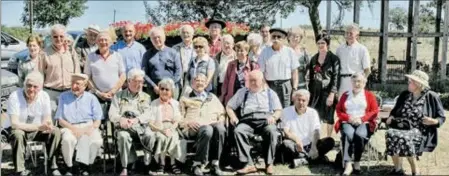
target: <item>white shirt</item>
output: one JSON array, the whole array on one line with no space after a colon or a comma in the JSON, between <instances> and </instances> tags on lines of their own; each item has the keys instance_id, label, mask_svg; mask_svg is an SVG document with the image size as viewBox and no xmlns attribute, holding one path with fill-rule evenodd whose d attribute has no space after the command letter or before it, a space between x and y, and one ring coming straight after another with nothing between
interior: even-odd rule
<instances>
[{"instance_id":1,"label":"white shirt","mask_svg":"<svg viewBox=\"0 0 449 176\"><path fill-rule=\"evenodd\" d=\"M24 94L23 90L24 89L20 88L15 91L11 93L8 99L7 110L8 117L9 122L6 122L6 124L10 124L10 117L13 115L19 117L19 122L24 123L40 125L46 116L51 116L51 107L49 95L44 91L40 91L37 95L36 99L32 104L27 104ZM27 118L30 117L30 119Z\"/></svg>"},{"instance_id":2,"label":"white shirt","mask_svg":"<svg viewBox=\"0 0 449 176\"><path fill-rule=\"evenodd\" d=\"M283 112L282 121L283 127L284 129L288 129L299 139L300 139L304 147L305 146L311 144L313 138L313 134L315 130L320 130L320 121L319 116L316 110L312 108L308 107L305 113L301 115L298 115L295 109L295 106L291 106L284 108Z\"/></svg>"},{"instance_id":3,"label":"white shirt","mask_svg":"<svg viewBox=\"0 0 449 176\"><path fill-rule=\"evenodd\" d=\"M340 59L341 70L341 74L353 74L359 72L363 72L363 70L371 67L370 62L370 56L368 51L366 47L363 45L357 42L355 42L355 43L351 45L347 45L346 43L341 44L337 49L336 54Z\"/></svg>"},{"instance_id":4,"label":"white shirt","mask_svg":"<svg viewBox=\"0 0 449 176\"><path fill-rule=\"evenodd\" d=\"M282 46L279 51L275 51L270 47L266 47L261 53L259 57L258 62L260 69L264 74L266 80L269 81L280 80L284 80L291 79L292 70L293 71L299 67L299 61L294 50L286 46Z\"/></svg>"},{"instance_id":5,"label":"white shirt","mask_svg":"<svg viewBox=\"0 0 449 176\"><path fill-rule=\"evenodd\" d=\"M219 65L219 83L223 83L224 81L225 76L227 69L229 63L235 59L235 57L234 53L233 53L228 56L224 55L224 53L222 53Z\"/></svg>"},{"instance_id":6,"label":"white shirt","mask_svg":"<svg viewBox=\"0 0 449 176\"><path fill-rule=\"evenodd\" d=\"M346 101L345 103L346 113L351 117L361 117L365 115L365 111L367 106L366 97L364 91L359 92L356 96L355 94L354 96L353 91L349 91L348 93L347 91L348 96Z\"/></svg>"}]
</instances>

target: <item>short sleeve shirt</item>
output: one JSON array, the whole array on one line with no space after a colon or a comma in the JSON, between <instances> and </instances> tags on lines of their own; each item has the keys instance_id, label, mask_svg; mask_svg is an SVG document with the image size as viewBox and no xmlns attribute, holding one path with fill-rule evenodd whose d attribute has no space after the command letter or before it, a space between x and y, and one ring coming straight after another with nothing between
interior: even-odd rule
<instances>
[{"instance_id":1,"label":"short sleeve shirt","mask_svg":"<svg viewBox=\"0 0 449 176\"><path fill-rule=\"evenodd\" d=\"M278 110L282 109L282 106L279 99L277 95L273 90L268 88L256 93L254 93L250 92L247 88L240 88L236 93L229 101L227 105L231 107L234 111L235 110L243 104L244 98L247 91L248 93L244 109L243 110L243 115L246 115L251 113L260 112L270 112L270 104L271 102L272 110Z\"/></svg>"},{"instance_id":2,"label":"short sleeve shirt","mask_svg":"<svg viewBox=\"0 0 449 176\"><path fill-rule=\"evenodd\" d=\"M51 108L49 95L44 91L39 91L36 99L33 103L29 104L26 101L24 94L24 89L20 88L10 94L9 99L8 97L7 113L10 118L13 115L19 117L19 122L23 123L34 124L38 124L36 125L42 124L42 120L47 116L51 116Z\"/></svg>"},{"instance_id":3,"label":"short sleeve shirt","mask_svg":"<svg viewBox=\"0 0 449 176\"><path fill-rule=\"evenodd\" d=\"M88 59L85 68L84 72L91 77L93 82L101 92L108 92L116 85L120 78L120 75L124 73L125 69L122 57L119 53L114 51L110 51L110 54L106 60L101 56L98 51L93 52L88 55Z\"/></svg>"},{"instance_id":4,"label":"short sleeve shirt","mask_svg":"<svg viewBox=\"0 0 449 176\"><path fill-rule=\"evenodd\" d=\"M279 51L275 51L270 47L266 47L261 53L259 57L258 62L260 69L264 74L266 80L269 81L280 80L284 80L291 79L292 70L293 71L299 67L299 61L293 49L287 46L283 46Z\"/></svg>"},{"instance_id":5,"label":"short sleeve shirt","mask_svg":"<svg viewBox=\"0 0 449 176\"><path fill-rule=\"evenodd\" d=\"M308 107L305 113L300 115L298 115L295 109L295 106L291 106L289 107L288 107L283 110L282 121L282 125L284 129L288 129L296 136L300 139L304 147L305 146L311 144L313 138L313 134L315 130L320 130L320 123L319 116L316 110Z\"/></svg>"},{"instance_id":6,"label":"short sleeve shirt","mask_svg":"<svg viewBox=\"0 0 449 176\"><path fill-rule=\"evenodd\" d=\"M341 72L341 74L352 74L360 72L363 72L363 70L371 67L370 62L370 56L368 51L366 47L361 44L357 42L352 45L348 45L345 43L339 46L336 51L336 55L340 58Z\"/></svg>"}]
</instances>

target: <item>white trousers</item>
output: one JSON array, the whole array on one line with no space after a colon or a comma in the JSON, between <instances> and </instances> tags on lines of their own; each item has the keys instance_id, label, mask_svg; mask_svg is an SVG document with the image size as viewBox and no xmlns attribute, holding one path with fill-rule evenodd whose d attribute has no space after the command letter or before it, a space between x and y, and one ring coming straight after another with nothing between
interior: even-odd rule
<instances>
[{"instance_id":1,"label":"white trousers","mask_svg":"<svg viewBox=\"0 0 449 176\"><path fill-rule=\"evenodd\" d=\"M72 133L70 129L64 127L61 131L62 136L61 139L61 148L63 157L65 162L68 167L73 167L73 157L75 149L77 149L77 161L87 165L93 164L98 153L103 143L103 140L100 133L99 129L95 129L90 136L84 135L78 138ZM83 128L87 129L93 122L88 122L90 123L74 124L75 127L83 129Z\"/></svg>"},{"instance_id":2,"label":"white trousers","mask_svg":"<svg viewBox=\"0 0 449 176\"><path fill-rule=\"evenodd\" d=\"M351 77L341 77L340 80L340 87L338 93L339 95L338 99L340 99L341 95L347 91L351 91L352 89L352 84Z\"/></svg>"}]
</instances>

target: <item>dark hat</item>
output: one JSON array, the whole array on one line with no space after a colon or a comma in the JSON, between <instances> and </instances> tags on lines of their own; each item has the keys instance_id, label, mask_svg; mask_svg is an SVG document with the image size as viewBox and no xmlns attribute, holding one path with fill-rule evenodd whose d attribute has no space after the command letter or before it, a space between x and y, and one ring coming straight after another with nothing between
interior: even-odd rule
<instances>
[{"instance_id":1,"label":"dark hat","mask_svg":"<svg viewBox=\"0 0 449 176\"><path fill-rule=\"evenodd\" d=\"M289 34L284 30L280 28L273 28L269 30L270 34L274 32L279 32L285 35L286 36Z\"/></svg>"},{"instance_id":2,"label":"dark hat","mask_svg":"<svg viewBox=\"0 0 449 176\"><path fill-rule=\"evenodd\" d=\"M224 21L216 19L212 19L208 20L205 24L208 29L210 25L214 23L217 23L221 25L221 26L223 30L226 26L226 23Z\"/></svg>"}]
</instances>

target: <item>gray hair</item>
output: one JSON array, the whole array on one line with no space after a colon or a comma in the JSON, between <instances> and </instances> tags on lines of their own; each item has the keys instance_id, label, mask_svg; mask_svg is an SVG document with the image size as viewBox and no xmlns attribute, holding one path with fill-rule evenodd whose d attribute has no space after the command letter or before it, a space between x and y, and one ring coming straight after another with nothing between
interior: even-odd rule
<instances>
[{"instance_id":1,"label":"gray hair","mask_svg":"<svg viewBox=\"0 0 449 176\"><path fill-rule=\"evenodd\" d=\"M145 76L145 72L142 70L138 68L135 68L131 69L129 72L128 70L127 78L128 80L132 80L136 78L137 77L143 77Z\"/></svg>"},{"instance_id":2,"label":"gray hair","mask_svg":"<svg viewBox=\"0 0 449 176\"><path fill-rule=\"evenodd\" d=\"M65 36L66 39L71 41L74 42L74 40L72 36L70 34L66 33Z\"/></svg>"},{"instance_id":3,"label":"gray hair","mask_svg":"<svg viewBox=\"0 0 449 176\"><path fill-rule=\"evenodd\" d=\"M154 35L154 33L159 32L164 36L165 36L165 32L163 28L159 26L157 27L155 27L150 30L149 35L150 37Z\"/></svg>"},{"instance_id":4,"label":"gray hair","mask_svg":"<svg viewBox=\"0 0 449 176\"><path fill-rule=\"evenodd\" d=\"M60 24L56 24L52 26L51 29L51 33L54 33L56 31L60 31L61 30L65 33L66 31L66 27L64 25Z\"/></svg>"},{"instance_id":5,"label":"gray hair","mask_svg":"<svg viewBox=\"0 0 449 176\"><path fill-rule=\"evenodd\" d=\"M247 38L247 41L249 45L251 40L252 42L253 40L254 45L258 45L256 46L262 45L263 39L263 38L260 34L256 33L250 33Z\"/></svg>"},{"instance_id":6,"label":"gray hair","mask_svg":"<svg viewBox=\"0 0 449 176\"><path fill-rule=\"evenodd\" d=\"M308 90L304 89L300 89L300 90L295 91L292 96L294 98L301 95L304 96L306 96L308 100L309 98L310 100L310 92Z\"/></svg>"},{"instance_id":7,"label":"gray hair","mask_svg":"<svg viewBox=\"0 0 449 176\"><path fill-rule=\"evenodd\" d=\"M41 87L43 86L44 79L42 74L41 73L37 71L34 71L28 74L27 75L24 81L24 84L28 84L30 81L36 83Z\"/></svg>"},{"instance_id":8,"label":"gray hair","mask_svg":"<svg viewBox=\"0 0 449 176\"><path fill-rule=\"evenodd\" d=\"M347 32L353 30L357 30L355 31L360 32L359 27L359 25L355 23L353 23L347 26L345 31Z\"/></svg>"},{"instance_id":9,"label":"gray hair","mask_svg":"<svg viewBox=\"0 0 449 176\"><path fill-rule=\"evenodd\" d=\"M228 34L226 34L222 36L222 40L224 41L228 41L233 44L234 43L234 39L232 35Z\"/></svg>"},{"instance_id":10,"label":"gray hair","mask_svg":"<svg viewBox=\"0 0 449 176\"><path fill-rule=\"evenodd\" d=\"M354 79L361 79L365 82L367 82L367 79L364 73L362 72L359 72L352 74L351 78Z\"/></svg>"},{"instance_id":11,"label":"gray hair","mask_svg":"<svg viewBox=\"0 0 449 176\"><path fill-rule=\"evenodd\" d=\"M181 32L184 30L186 30L191 33L193 34L194 32L194 30L192 26L190 25L182 25L179 30Z\"/></svg>"},{"instance_id":12,"label":"gray hair","mask_svg":"<svg viewBox=\"0 0 449 176\"><path fill-rule=\"evenodd\" d=\"M193 80L197 80L195 79L202 77L200 78L205 78L207 81L207 76L205 74L201 73L200 73L196 75L195 75L193 79Z\"/></svg>"},{"instance_id":13,"label":"gray hair","mask_svg":"<svg viewBox=\"0 0 449 176\"><path fill-rule=\"evenodd\" d=\"M170 78L165 78L163 79L158 83L158 87L164 87L170 89L170 90L173 96L175 88L175 84L173 80Z\"/></svg>"},{"instance_id":14,"label":"gray hair","mask_svg":"<svg viewBox=\"0 0 449 176\"><path fill-rule=\"evenodd\" d=\"M110 33L107 31L101 31L97 36L96 40L99 40L100 38L105 36L109 41L113 41L112 40Z\"/></svg>"}]
</instances>

